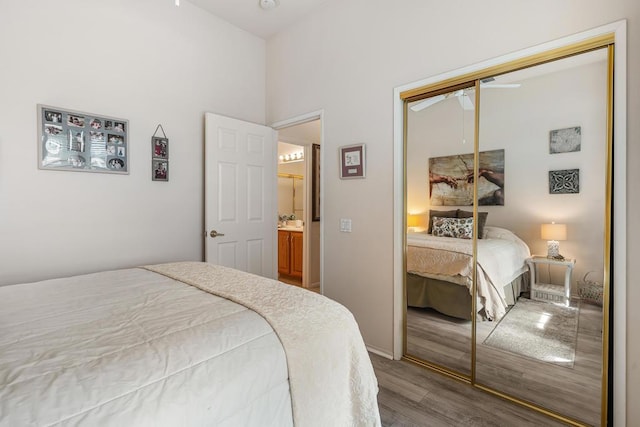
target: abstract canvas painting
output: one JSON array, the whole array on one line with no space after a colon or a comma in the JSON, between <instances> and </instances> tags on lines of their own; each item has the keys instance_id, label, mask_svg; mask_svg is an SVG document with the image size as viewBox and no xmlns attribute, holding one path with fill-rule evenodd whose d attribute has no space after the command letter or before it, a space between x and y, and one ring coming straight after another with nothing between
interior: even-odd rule
<instances>
[{"instance_id":1,"label":"abstract canvas painting","mask_svg":"<svg viewBox=\"0 0 640 427\"><path fill-rule=\"evenodd\" d=\"M550 131L550 139L549 150L550 154L581 151L581 127L577 127L572 127Z\"/></svg>"},{"instance_id":2,"label":"abstract canvas painting","mask_svg":"<svg viewBox=\"0 0 640 427\"><path fill-rule=\"evenodd\" d=\"M435 206L473 206L473 184L474 180L473 167L473 153L429 158L429 185L430 205ZM504 205L504 172L505 168L504 149L479 152L478 204L483 205Z\"/></svg>"}]
</instances>

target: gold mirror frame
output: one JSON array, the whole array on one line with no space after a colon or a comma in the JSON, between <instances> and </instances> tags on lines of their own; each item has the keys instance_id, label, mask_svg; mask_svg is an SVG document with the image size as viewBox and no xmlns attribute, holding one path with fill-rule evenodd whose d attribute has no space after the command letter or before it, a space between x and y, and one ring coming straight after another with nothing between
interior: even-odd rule
<instances>
[{"instance_id":1,"label":"gold mirror frame","mask_svg":"<svg viewBox=\"0 0 640 427\"><path fill-rule=\"evenodd\" d=\"M609 336L611 257L611 229L612 213L613 115L614 53L615 33L609 33L576 43L529 56L402 92L398 95L403 102L403 225L403 266L406 273L407 187L407 142L408 116L407 112L409 103L455 90L461 87L469 87L475 85L475 116L474 149L474 175L477 176L479 167L478 163L480 114L480 81L485 78L496 76L600 49L607 49L607 62L606 155L605 175L606 175L604 240L603 313L601 400L601 425L606 425L608 417L609 369ZM403 359L420 365L471 385L484 391L545 414L570 425L583 426L582 422L519 398L504 393L476 382L476 318L472 315L471 358L471 376L465 375L442 366L407 355L406 275L403 275L403 343ZM474 267L477 262L477 203L473 204L474 227L473 250ZM476 268L474 268L474 278L472 288L472 295L476 295ZM478 192L477 183L474 179L473 193L476 201ZM472 313L476 312L476 298L472 298Z\"/></svg>"}]
</instances>

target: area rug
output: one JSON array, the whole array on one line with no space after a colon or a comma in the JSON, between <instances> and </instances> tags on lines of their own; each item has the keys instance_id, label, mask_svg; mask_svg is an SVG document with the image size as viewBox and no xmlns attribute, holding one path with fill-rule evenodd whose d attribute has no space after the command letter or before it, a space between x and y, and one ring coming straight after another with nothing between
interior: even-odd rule
<instances>
[{"instance_id":1,"label":"area rug","mask_svg":"<svg viewBox=\"0 0 640 427\"><path fill-rule=\"evenodd\" d=\"M520 298L516 304L511 308L485 340L483 344L496 348L542 361L556 364L567 367L573 367L574 363L577 334L579 307L568 307L548 302Z\"/></svg>"}]
</instances>

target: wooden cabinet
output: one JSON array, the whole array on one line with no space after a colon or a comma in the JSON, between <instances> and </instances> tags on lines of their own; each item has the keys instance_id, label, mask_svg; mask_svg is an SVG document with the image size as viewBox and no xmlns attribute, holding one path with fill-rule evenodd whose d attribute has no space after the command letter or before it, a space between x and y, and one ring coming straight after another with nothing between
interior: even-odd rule
<instances>
[{"instance_id":1,"label":"wooden cabinet","mask_svg":"<svg viewBox=\"0 0 640 427\"><path fill-rule=\"evenodd\" d=\"M290 232L288 231L278 230L278 273L288 275L290 271L290 260L291 256L290 245Z\"/></svg>"},{"instance_id":2,"label":"wooden cabinet","mask_svg":"<svg viewBox=\"0 0 640 427\"><path fill-rule=\"evenodd\" d=\"M291 245L290 270L292 276L302 278L303 266L303 232L291 232L291 239L290 241Z\"/></svg>"},{"instance_id":3,"label":"wooden cabinet","mask_svg":"<svg viewBox=\"0 0 640 427\"><path fill-rule=\"evenodd\" d=\"M302 279L303 263L303 252L302 248L303 244L303 232L282 230L278 230L278 270L279 274Z\"/></svg>"}]
</instances>

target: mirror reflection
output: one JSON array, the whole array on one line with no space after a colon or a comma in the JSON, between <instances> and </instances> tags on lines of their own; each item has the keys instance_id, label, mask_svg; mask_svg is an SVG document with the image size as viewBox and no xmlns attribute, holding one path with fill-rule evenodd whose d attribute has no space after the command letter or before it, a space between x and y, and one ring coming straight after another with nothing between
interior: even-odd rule
<instances>
[{"instance_id":1,"label":"mirror reflection","mask_svg":"<svg viewBox=\"0 0 640 427\"><path fill-rule=\"evenodd\" d=\"M450 370L467 377L471 375L471 318L473 271L472 219L473 189L474 91L469 88L459 88L453 91L410 103L407 115L407 209L408 213L406 283L407 308L406 319L406 354L410 356Z\"/></svg>"},{"instance_id":2,"label":"mirror reflection","mask_svg":"<svg viewBox=\"0 0 640 427\"><path fill-rule=\"evenodd\" d=\"M602 49L500 76L500 81L522 85L514 90L486 90L481 87L479 152L504 150L503 175L503 204L499 206L481 206L479 210L488 213L487 224L492 225L485 237L491 241L496 237L519 243L522 249L517 258L506 253L500 255L498 284L507 283L519 265L525 271L526 284L505 294L506 310L493 322L476 322L476 382L593 425L600 424L602 363L602 290L604 271L606 172L607 51ZM493 245L481 245L479 240L477 260L483 271L491 268L486 259L497 252ZM479 181L488 178L482 164L479 171ZM483 283L479 276L479 291Z\"/></svg>"},{"instance_id":3,"label":"mirror reflection","mask_svg":"<svg viewBox=\"0 0 640 427\"><path fill-rule=\"evenodd\" d=\"M304 188L304 177L301 175L286 173L278 173L278 213L279 217L291 220L295 220L297 219L301 221L304 216L303 194Z\"/></svg>"},{"instance_id":4,"label":"mirror reflection","mask_svg":"<svg viewBox=\"0 0 640 427\"><path fill-rule=\"evenodd\" d=\"M599 425L602 411L603 345L603 298L606 267L607 175L607 97L608 73L607 49L601 49L478 81L480 106L476 104L475 86L455 87L448 92L409 101L406 112L406 202L407 218L406 251L406 356L436 368L443 368L483 386L549 410L588 425ZM478 172L474 173L475 111L479 109ZM473 255L474 240L478 246L475 262ZM473 206L477 207L476 225L473 218ZM476 295L472 297L475 272Z\"/></svg>"}]
</instances>

